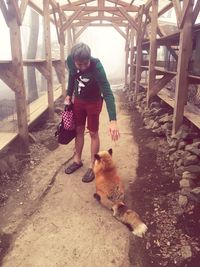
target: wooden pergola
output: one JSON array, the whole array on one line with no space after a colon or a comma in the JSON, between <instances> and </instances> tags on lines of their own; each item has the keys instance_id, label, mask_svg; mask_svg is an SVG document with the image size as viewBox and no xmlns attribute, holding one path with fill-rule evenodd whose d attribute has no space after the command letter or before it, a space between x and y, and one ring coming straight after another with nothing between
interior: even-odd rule
<instances>
[{"instance_id":1,"label":"wooden pergola","mask_svg":"<svg viewBox=\"0 0 200 267\"><path fill-rule=\"evenodd\" d=\"M80 35L89 27L114 27L125 40L126 59L125 80L125 85L132 87L134 82L135 94L136 98L141 79L141 74L143 70L148 70L147 100L157 93L173 78L176 77L176 93L174 111L173 133L177 131L182 122L184 114L184 108L186 101L188 85L190 81L197 83L200 81L200 77L191 77L188 73L188 65L192 50L193 34L196 28L195 22L199 13L200 7L200 1L198 0L194 7L194 0L183 0L181 5L179 0L166 1L160 0L152 0L144 1L144 4L139 6L134 4L134 0L125 1L119 0L76 0L72 1L68 0L60 0L56 2L55 0L0 0L0 7L6 23L9 28L10 34L12 56L12 60L8 61L0 61L0 77L15 93L17 111L18 129L18 133L23 145L24 149L28 151L29 143L29 139L27 115L27 110L23 66L34 66L47 80L48 103L49 119L54 120L54 103L52 73L52 68L54 67L60 83L62 87L62 95L65 96L66 83L65 72L65 45L70 49ZM44 18L45 59L37 60L29 60L22 58L22 49L20 31L26 9L28 5ZM165 43L168 49L178 63L177 72L166 71L156 66L157 49L161 42ZM173 7L176 12L178 30L175 36L164 36L159 27L158 18ZM55 24L60 51L60 60L52 60L50 28L50 23ZM142 54L143 50L148 50L150 58L147 66L142 66ZM174 39L179 46L179 50L178 54L173 48ZM147 32L147 28L150 24L151 33L149 37ZM156 74L163 75L162 79L156 79ZM135 64L134 60L134 53L137 52L137 59ZM160 9L160 2L162 2L162 6Z\"/></svg>"}]
</instances>

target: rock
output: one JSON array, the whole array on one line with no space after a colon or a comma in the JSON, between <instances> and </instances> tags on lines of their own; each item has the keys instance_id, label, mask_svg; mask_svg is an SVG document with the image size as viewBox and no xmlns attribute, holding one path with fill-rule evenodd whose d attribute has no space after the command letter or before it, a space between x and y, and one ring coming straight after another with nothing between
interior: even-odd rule
<instances>
[{"instance_id":1,"label":"rock","mask_svg":"<svg viewBox=\"0 0 200 267\"><path fill-rule=\"evenodd\" d=\"M175 149L177 148L173 147L171 148L170 148L168 152L169 152L170 156L170 160L173 161L175 160L175 157L173 153L177 150Z\"/></svg>"},{"instance_id":2,"label":"rock","mask_svg":"<svg viewBox=\"0 0 200 267\"><path fill-rule=\"evenodd\" d=\"M159 109L160 107L160 103L155 101L150 104L150 109L155 108Z\"/></svg>"},{"instance_id":3,"label":"rock","mask_svg":"<svg viewBox=\"0 0 200 267\"><path fill-rule=\"evenodd\" d=\"M185 179L190 179L194 180L198 179L199 176L197 174L189 172L190 171L185 171L184 173L183 171L182 178Z\"/></svg>"},{"instance_id":4,"label":"rock","mask_svg":"<svg viewBox=\"0 0 200 267\"><path fill-rule=\"evenodd\" d=\"M170 115L167 113L168 114L164 114L161 118L158 119L159 123L163 124L168 122L172 122L172 115Z\"/></svg>"},{"instance_id":5,"label":"rock","mask_svg":"<svg viewBox=\"0 0 200 267\"><path fill-rule=\"evenodd\" d=\"M200 166L198 165L188 165L190 166L185 166L184 169L184 171L187 171L193 173L200 174Z\"/></svg>"},{"instance_id":6,"label":"rock","mask_svg":"<svg viewBox=\"0 0 200 267\"><path fill-rule=\"evenodd\" d=\"M152 129L155 129L159 127L158 121L157 123L155 120L152 126Z\"/></svg>"},{"instance_id":7,"label":"rock","mask_svg":"<svg viewBox=\"0 0 200 267\"><path fill-rule=\"evenodd\" d=\"M183 150L187 144L187 142L185 141L181 141L178 145L178 149L181 150Z\"/></svg>"},{"instance_id":8,"label":"rock","mask_svg":"<svg viewBox=\"0 0 200 267\"><path fill-rule=\"evenodd\" d=\"M168 123L166 123L162 125L161 126L162 130L166 132L168 132L170 130L171 132L172 127L172 123L166 122Z\"/></svg>"},{"instance_id":9,"label":"rock","mask_svg":"<svg viewBox=\"0 0 200 267\"><path fill-rule=\"evenodd\" d=\"M179 197L178 202L181 207L185 207L187 205L188 201L188 200L187 196L181 195L179 195Z\"/></svg>"},{"instance_id":10,"label":"rock","mask_svg":"<svg viewBox=\"0 0 200 267\"><path fill-rule=\"evenodd\" d=\"M180 192L181 195L189 197L191 190L191 188L187 187L186 188L182 188Z\"/></svg>"},{"instance_id":11,"label":"rock","mask_svg":"<svg viewBox=\"0 0 200 267\"><path fill-rule=\"evenodd\" d=\"M179 167L183 165L183 159L179 159L178 161L177 159L176 166Z\"/></svg>"},{"instance_id":12,"label":"rock","mask_svg":"<svg viewBox=\"0 0 200 267\"><path fill-rule=\"evenodd\" d=\"M200 187L195 187L197 188L192 189L191 193L199 197L200 199Z\"/></svg>"},{"instance_id":13,"label":"rock","mask_svg":"<svg viewBox=\"0 0 200 267\"><path fill-rule=\"evenodd\" d=\"M186 167L181 166L180 167L176 169L176 173L177 175L181 175L182 177L182 173L186 170L184 168Z\"/></svg>"},{"instance_id":14,"label":"rock","mask_svg":"<svg viewBox=\"0 0 200 267\"><path fill-rule=\"evenodd\" d=\"M185 188L189 187L189 188L194 186L194 182L193 184L192 180L188 179L181 179L180 182L180 188Z\"/></svg>"},{"instance_id":15,"label":"rock","mask_svg":"<svg viewBox=\"0 0 200 267\"><path fill-rule=\"evenodd\" d=\"M200 135L196 132L190 132L192 133L188 133L188 134L184 139L184 140L189 141L194 141L192 140L196 138Z\"/></svg>"},{"instance_id":16,"label":"rock","mask_svg":"<svg viewBox=\"0 0 200 267\"><path fill-rule=\"evenodd\" d=\"M173 139L168 137L167 140L168 143L170 147L175 147L176 148L178 143L177 139Z\"/></svg>"},{"instance_id":17,"label":"rock","mask_svg":"<svg viewBox=\"0 0 200 267\"><path fill-rule=\"evenodd\" d=\"M199 161L198 157L195 155L191 155L187 157L184 159L184 166L194 165L198 163Z\"/></svg>"},{"instance_id":18,"label":"rock","mask_svg":"<svg viewBox=\"0 0 200 267\"><path fill-rule=\"evenodd\" d=\"M192 253L191 248L190 246L182 246L181 249L181 254L184 259L187 259L192 257Z\"/></svg>"},{"instance_id":19,"label":"rock","mask_svg":"<svg viewBox=\"0 0 200 267\"><path fill-rule=\"evenodd\" d=\"M0 193L0 204L2 204L8 199L8 195L5 193Z\"/></svg>"},{"instance_id":20,"label":"rock","mask_svg":"<svg viewBox=\"0 0 200 267\"><path fill-rule=\"evenodd\" d=\"M200 156L200 149L197 147L193 146L193 144L185 146L185 150L190 152L195 155Z\"/></svg>"},{"instance_id":21,"label":"rock","mask_svg":"<svg viewBox=\"0 0 200 267\"><path fill-rule=\"evenodd\" d=\"M148 129L152 128L152 127L154 124L155 123L154 120L150 120L152 119L145 121L146 127L144 128Z\"/></svg>"}]
</instances>

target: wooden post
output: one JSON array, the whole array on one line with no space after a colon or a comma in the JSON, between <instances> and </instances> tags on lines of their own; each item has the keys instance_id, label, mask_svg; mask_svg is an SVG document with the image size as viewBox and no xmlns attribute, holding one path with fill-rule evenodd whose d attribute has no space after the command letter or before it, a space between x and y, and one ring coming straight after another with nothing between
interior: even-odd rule
<instances>
[{"instance_id":1,"label":"wooden post","mask_svg":"<svg viewBox=\"0 0 200 267\"><path fill-rule=\"evenodd\" d=\"M172 134L175 134L177 132L183 121L184 107L187 101L188 84L188 67L190 58L192 51L192 22L193 18L192 14L194 1L190 0L190 3L185 15L185 19L183 27L181 30L180 35L180 44L178 60L177 72L176 81L175 102L174 112L173 119L173 125ZM186 2L184 0L183 5L183 9Z\"/></svg>"},{"instance_id":2,"label":"wooden post","mask_svg":"<svg viewBox=\"0 0 200 267\"><path fill-rule=\"evenodd\" d=\"M9 21L10 35L11 50L12 58L12 65L19 85L15 89L16 106L17 114L18 125L18 129L20 140L20 147L26 152L30 151L29 150L29 142L27 114L26 95L24 80L23 65L22 51L21 40L20 27L18 24L17 18L15 12L15 10L12 3L8 2Z\"/></svg>"},{"instance_id":3,"label":"wooden post","mask_svg":"<svg viewBox=\"0 0 200 267\"><path fill-rule=\"evenodd\" d=\"M143 9L140 9L138 15L139 13L138 22L137 39L137 45L136 62L136 71L135 88L135 98L137 98L137 94L139 90L139 88L141 77L141 71L142 53L142 23Z\"/></svg>"},{"instance_id":4,"label":"wooden post","mask_svg":"<svg viewBox=\"0 0 200 267\"><path fill-rule=\"evenodd\" d=\"M127 28L126 38L125 49L125 87L129 86L128 85L128 67L129 51L129 28Z\"/></svg>"},{"instance_id":5,"label":"wooden post","mask_svg":"<svg viewBox=\"0 0 200 267\"><path fill-rule=\"evenodd\" d=\"M60 44L60 52L61 64L62 74L61 78L62 92L63 98L65 98L66 94L66 84L65 69L65 49L64 51L65 45L63 41L65 41L61 39Z\"/></svg>"},{"instance_id":6,"label":"wooden post","mask_svg":"<svg viewBox=\"0 0 200 267\"><path fill-rule=\"evenodd\" d=\"M147 104L149 104L150 94L150 92L153 87L156 80L156 73L155 68L157 56L157 43L156 38L157 32L158 14L158 0L152 0L152 7L151 24L151 28L150 45L150 49L149 68L149 75L148 79L147 96Z\"/></svg>"},{"instance_id":7,"label":"wooden post","mask_svg":"<svg viewBox=\"0 0 200 267\"><path fill-rule=\"evenodd\" d=\"M134 33L135 31L132 27L131 29L131 33L130 48L130 71L129 84L129 88L131 89L133 88L134 72L134 64L133 66L134 62Z\"/></svg>"},{"instance_id":8,"label":"wooden post","mask_svg":"<svg viewBox=\"0 0 200 267\"><path fill-rule=\"evenodd\" d=\"M54 119L54 104L53 87L52 68L52 64L51 45L50 24L50 18L49 13L50 15L49 4L49 0L43 0L43 4L44 22L44 31L45 47L46 63L46 67L49 73L49 75L47 81L48 100L48 104L49 118L52 122Z\"/></svg>"}]
</instances>

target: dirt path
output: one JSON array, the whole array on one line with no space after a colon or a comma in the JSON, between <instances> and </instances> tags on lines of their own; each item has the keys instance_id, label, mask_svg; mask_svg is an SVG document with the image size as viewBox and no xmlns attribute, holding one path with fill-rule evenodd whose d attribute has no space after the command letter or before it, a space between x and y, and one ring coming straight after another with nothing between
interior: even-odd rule
<instances>
[{"instance_id":1,"label":"dirt path","mask_svg":"<svg viewBox=\"0 0 200 267\"><path fill-rule=\"evenodd\" d=\"M15 233L11 246L9 251L3 260L2 267L50 267L61 266L74 267L78 266L91 267L108 267L112 266L117 267L130 267L129 258L129 241L130 233L125 226L122 225L112 217L111 213L102 207L93 199L94 183L85 184L81 182L81 178L87 168L89 161L89 151L90 151L88 134L86 134L86 141L83 155L84 161L84 167L74 174L67 176L64 172L64 168L63 163L72 157L73 144L66 146L60 146L55 150L48 154L48 156L28 174L32 181L30 191L27 197L27 202L31 201L35 203L34 212L25 218L21 216L24 209L19 207L15 215L18 216L15 224L10 217L9 222L3 231L9 235ZM118 122L121 134L121 139L116 145L111 142L107 133L108 117L104 107L101 117L101 149L108 149L112 146L114 153L114 158L117 163L126 188L135 180L138 157L138 148L133 139L130 123L130 115L122 110L118 110Z\"/></svg>"}]
</instances>

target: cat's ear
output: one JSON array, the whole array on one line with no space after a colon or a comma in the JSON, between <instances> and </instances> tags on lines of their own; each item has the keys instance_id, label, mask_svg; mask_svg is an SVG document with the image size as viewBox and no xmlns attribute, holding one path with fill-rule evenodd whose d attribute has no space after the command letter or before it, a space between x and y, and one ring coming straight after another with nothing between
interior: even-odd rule
<instances>
[{"instance_id":1,"label":"cat's ear","mask_svg":"<svg viewBox=\"0 0 200 267\"><path fill-rule=\"evenodd\" d=\"M111 147L108 151L108 152L112 157L113 151Z\"/></svg>"},{"instance_id":2,"label":"cat's ear","mask_svg":"<svg viewBox=\"0 0 200 267\"><path fill-rule=\"evenodd\" d=\"M94 155L94 156L96 160L100 160L100 156L97 154Z\"/></svg>"}]
</instances>

